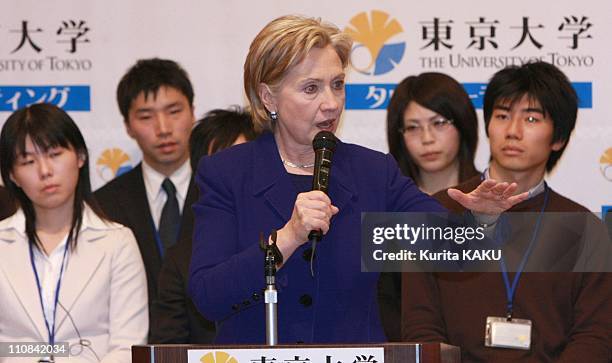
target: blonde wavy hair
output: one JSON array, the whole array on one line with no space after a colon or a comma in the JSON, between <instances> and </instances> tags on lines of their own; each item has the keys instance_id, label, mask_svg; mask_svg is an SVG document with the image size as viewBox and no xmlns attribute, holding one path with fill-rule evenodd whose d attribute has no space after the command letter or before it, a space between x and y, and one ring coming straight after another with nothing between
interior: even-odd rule
<instances>
[{"instance_id":1,"label":"blonde wavy hair","mask_svg":"<svg viewBox=\"0 0 612 363\"><path fill-rule=\"evenodd\" d=\"M341 61L343 68L347 66L352 45L352 41L350 37L338 29L335 25L325 22L318 18L311 18L293 15L288 15L277 18L266 25L259 33L252 42L244 66L244 84L246 95L250 104L253 122L256 130L272 130L272 124L268 112L259 96L259 88L261 84L266 84L273 90L278 86L285 76L291 69L302 61L313 48L323 48L330 45L334 48Z\"/></svg>"}]
</instances>

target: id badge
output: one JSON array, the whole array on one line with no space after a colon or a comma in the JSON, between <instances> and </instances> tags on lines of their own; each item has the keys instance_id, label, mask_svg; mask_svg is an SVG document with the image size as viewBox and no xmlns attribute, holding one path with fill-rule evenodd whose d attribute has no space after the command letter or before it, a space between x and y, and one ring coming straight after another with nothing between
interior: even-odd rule
<instances>
[{"instance_id":1,"label":"id badge","mask_svg":"<svg viewBox=\"0 0 612 363\"><path fill-rule=\"evenodd\" d=\"M531 341L531 332L532 324L531 320L525 319L512 319L509 321L504 317L487 317L485 332L485 347L492 347L507 348L529 350Z\"/></svg>"}]
</instances>

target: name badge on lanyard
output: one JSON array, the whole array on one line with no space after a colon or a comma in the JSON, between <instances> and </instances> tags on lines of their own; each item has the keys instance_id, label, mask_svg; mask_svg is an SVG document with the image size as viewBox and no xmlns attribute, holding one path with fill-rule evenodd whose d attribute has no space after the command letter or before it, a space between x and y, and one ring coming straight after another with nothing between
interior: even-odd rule
<instances>
[{"instance_id":1,"label":"name badge on lanyard","mask_svg":"<svg viewBox=\"0 0 612 363\"><path fill-rule=\"evenodd\" d=\"M503 257L500 262L503 280L506 289L507 307L507 312L506 317L487 317L485 328L485 347L491 347L530 350L531 340L532 321L528 319L521 319L513 318L514 297L520 277L527 263L529 257L535 245L544 212L548 203L549 192L546 184L544 184L544 201L533 232L531 240L516 271L513 281L511 283L505 261Z\"/></svg>"},{"instance_id":2,"label":"name badge on lanyard","mask_svg":"<svg viewBox=\"0 0 612 363\"><path fill-rule=\"evenodd\" d=\"M531 332L532 324L531 320L525 319L519 319L513 318L509 320L505 317L487 317L485 332L485 346L490 347L509 348L529 350L531 341Z\"/></svg>"}]
</instances>

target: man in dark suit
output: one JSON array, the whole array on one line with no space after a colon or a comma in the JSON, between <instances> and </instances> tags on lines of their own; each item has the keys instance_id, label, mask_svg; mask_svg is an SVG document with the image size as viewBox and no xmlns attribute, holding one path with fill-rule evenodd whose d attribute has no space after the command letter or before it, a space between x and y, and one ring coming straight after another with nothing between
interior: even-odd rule
<instances>
[{"instance_id":1,"label":"man in dark suit","mask_svg":"<svg viewBox=\"0 0 612 363\"><path fill-rule=\"evenodd\" d=\"M190 236L193 228L193 218L189 208L197 196L196 186L192 183L192 172L189 160L189 137L195 121L193 103L193 89L187 74L175 61L154 58L138 61L122 78L117 89L117 99L128 135L136 141L142 152L142 161L135 168L113 180L94 193L98 201L109 218L131 228L136 237L146 270L148 285L149 307L157 293L157 282L165 250L174 244L180 236ZM150 314L151 322L159 318Z\"/></svg>"},{"instance_id":2,"label":"man in dark suit","mask_svg":"<svg viewBox=\"0 0 612 363\"><path fill-rule=\"evenodd\" d=\"M213 342L215 335L215 324L200 314L188 294L189 263L191 259L192 245L192 236L182 233L177 244L168 249L158 277L158 287L157 296L151 307L153 316L157 318L151 322L150 332L150 341L155 343L172 344L209 344ZM227 110L220 109L209 111L201 121L193 128L190 139L190 160L192 169L196 170L198 162L204 155L211 154L236 144L252 140L256 137L250 115L241 108ZM184 211L184 218L193 218L193 211L189 208Z\"/></svg>"}]
</instances>

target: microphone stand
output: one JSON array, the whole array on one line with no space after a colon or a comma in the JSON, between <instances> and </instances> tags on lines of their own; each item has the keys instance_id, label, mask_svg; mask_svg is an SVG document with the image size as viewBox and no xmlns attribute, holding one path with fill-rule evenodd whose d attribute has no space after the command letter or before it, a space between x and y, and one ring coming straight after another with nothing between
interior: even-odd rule
<instances>
[{"instance_id":1,"label":"microphone stand","mask_svg":"<svg viewBox=\"0 0 612 363\"><path fill-rule=\"evenodd\" d=\"M260 240L260 246L265 251L264 270L265 274L266 288L264 291L264 296L266 319L266 345L273 346L278 344L277 317L277 304L278 300L276 287L275 285L276 263L277 265L275 249L273 248L277 246L265 243L262 236Z\"/></svg>"}]
</instances>

